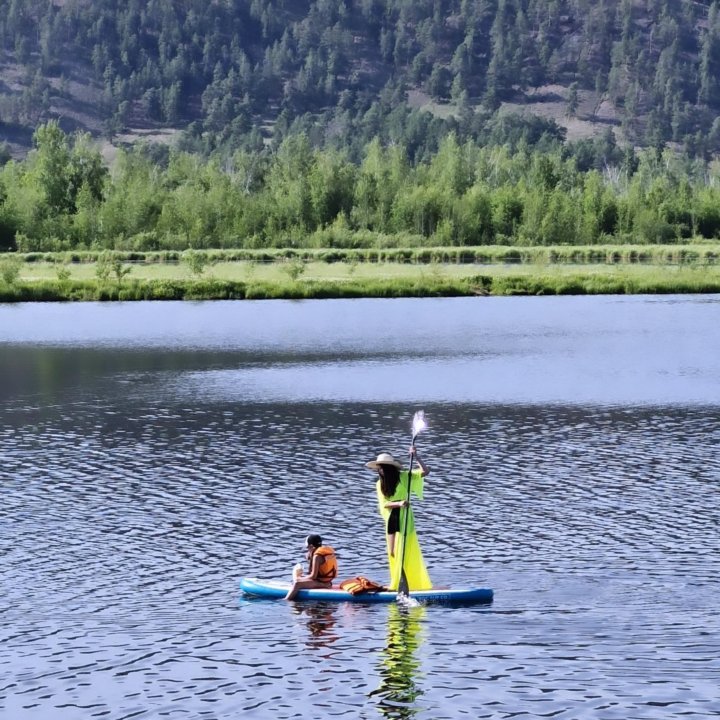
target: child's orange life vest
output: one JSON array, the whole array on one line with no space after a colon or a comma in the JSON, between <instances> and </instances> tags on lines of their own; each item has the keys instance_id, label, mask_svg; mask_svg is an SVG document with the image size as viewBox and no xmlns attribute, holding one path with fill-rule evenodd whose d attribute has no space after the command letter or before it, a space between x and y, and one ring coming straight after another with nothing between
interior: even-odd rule
<instances>
[{"instance_id":1,"label":"child's orange life vest","mask_svg":"<svg viewBox=\"0 0 720 720\"><path fill-rule=\"evenodd\" d=\"M321 562L318 569L316 580L320 582L331 582L337 575L338 566L335 551L331 546L320 546L313 554L313 559L315 555L321 556Z\"/></svg>"}]
</instances>

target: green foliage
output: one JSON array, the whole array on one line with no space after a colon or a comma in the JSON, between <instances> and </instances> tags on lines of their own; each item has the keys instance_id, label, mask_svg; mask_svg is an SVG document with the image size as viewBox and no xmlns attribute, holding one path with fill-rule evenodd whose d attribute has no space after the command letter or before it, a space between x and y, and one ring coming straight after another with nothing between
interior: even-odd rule
<instances>
[{"instance_id":1,"label":"green foliage","mask_svg":"<svg viewBox=\"0 0 720 720\"><path fill-rule=\"evenodd\" d=\"M209 262L209 258L206 253L196 251L192 249L185 251L182 255L182 260L188 267L193 276L200 277L204 273L205 269Z\"/></svg>"},{"instance_id":2,"label":"green foliage","mask_svg":"<svg viewBox=\"0 0 720 720\"><path fill-rule=\"evenodd\" d=\"M28 164L28 171L39 189L43 202L41 212L53 215L75 212L78 194L83 188L96 201L101 199L107 171L98 150L92 148L88 135L76 135L71 142L56 122L52 121L37 128L33 138L36 148L35 154L30 157Z\"/></svg>"},{"instance_id":3,"label":"green foliage","mask_svg":"<svg viewBox=\"0 0 720 720\"><path fill-rule=\"evenodd\" d=\"M22 162L11 161L0 169L0 232L5 232L5 244L22 252L93 251L98 257L98 277L105 283L112 274L120 283L129 270L108 267L102 251L175 253L175 262L182 256L193 275L200 276L214 249L270 250L274 248L377 249L491 245L589 245L597 243L674 243L696 237L713 240L720 238L720 166L695 160L668 150L616 155L608 138L601 145L618 162L584 170L562 146L544 152L521 143L519 149L488 147L469 141L461 145L451 133L427 160L412 163L406 149L398 145L384 146L378 137L367 145L358 164L339 151L314 149L305 133L285 138L275 152L242 153L226 166L176 149L168 154L166 167L153 164L142 148L121 152L111 174L97 171L97 157L82 136L67 136L53 123L37 129L38 150ZM53 176L66 179L58 185Z\"/></svg>"},{"instance_id":4,"label":"green foliage","mask_svg":"<svg viewBox=\"0 0 720 720\"><path fill-rule=\"evenodd\" d=\"M304 260L302 258L294 257L287 260L286 264L283 266L283 270L287 273L288 277L295 283L305 271L306 267Z\"/></svg>"},{"instance_id":5,"label":"green foliage","mask_svg":"<svg viewBox=\"0 0 720 720\"><path fill-rule=\"evenodd\" d=\"M0 283L0 302L111 300L256 299L286 298L290 299L317 298L462 296L467 295L533 295L663 293L720 293L720 279L702 268L673 273L648 271L640 274L623 272L554 274L540 270L529 274L474 275L463 278L452 278L439 266L431 264L428 271L414 277L385 279L353 279L280 283L247 282L231 280L134 280L121 284L103 284L90 280L76 280L64 279L29 282Z\"/></svg>"},{"instance_id":6,"label":"green foliage","mask_svg":"<svg viewBox=\"0 0 720 720\"><path fill-rule=\"evenodd\" d=\"M98 257L95 270L95 273L99 284L103 285L107 283L111 275L114 275L117 285L121 285L123 280L132 270L132 266L126 266L118 255L113 253L104 252Z\"/></svg>"},{"instance_id":7,"label":"green foliage","mask_svg":"<svg viewBox=\"0 0 720 720\"><path fill-rule=\"evenodd\" d=\"M111 267L117 283L119 285L121 284L124 278L132 272L132 267L124 265L118 258L114 257L112 261Z\"/></svg>"},{"instance_id":8,"label":"green foliage","mask_svg":"<svg viewBox=\"0 0 720 720\"><path fill-rule=\"evenodd\" d=\"M56 266L56 274L58 281L62 284L67 283L70 279L71 275L71 271L65 264Z\"/></svg>"},{"instance_id":9,"label":"green foliage","mask_svg":"<svg viewBox=\"0 0 720 720\"><path fill-rule=\"evenodd\" d=\"M17 231L16 222L13 210L0 200L0 251L16 249L15 236ZM2 196L2 188L0 185L0 199Z\"/></svg>"},{"instance_id":10,"label":"green foliage","mask_svg":"<svg viewBox=\"0 0 720 720\"><path fill-rule=\"evenodd\" d=\"M110 276L111 272L111 268L107 256L103 255L98 261L95 270L95 274L99 283L106 283Z\"/></svg>"},{"instance_id":11,"label":"green foliage","mask_svg":"<svg viewBox=\"0 0 720 720\"><path fill-rule=\"evenodd\" d=\"M0 257L0 282L7 286L14 286L18 279L20 274L22 265L20 260L15 256L8 256L4 257Z\"/></svg>"}]
</instances>

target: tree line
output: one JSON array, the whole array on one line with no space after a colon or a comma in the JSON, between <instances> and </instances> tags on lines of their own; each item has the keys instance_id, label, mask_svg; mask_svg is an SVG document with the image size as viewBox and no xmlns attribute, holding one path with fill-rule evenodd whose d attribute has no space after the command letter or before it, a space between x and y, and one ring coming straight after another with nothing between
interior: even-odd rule
<instances>
[{"instance_id":1,"label":"tree line","mask_svg":"<svg viewBox=\"0 0 720 720\"><path fill-rule=\"evenodd\" d=\"M340 150L314 148L304 133L288 137L276 147L255 151L239 150L222 162L175 150L160 164L140 147L121 152L111 170L86 134L66 135L54 121L39 127L34 136L35 148L23 161L9 161L0 171L0 247L28 252L80 249L152 250L198 248L332 247L522 245L546 245L616 243L677 243L691 238L711 240L720 237L720 177L717 166L667 151L651 150L619 153L616 164L582 170L582 155L572 155L562 143L544 151L519 142L517 148L486 146L447 135L431 158L412 162L405 148L371 140L357 163Z\"/></svg>"},{"instance_id":2,"label":"tree line","mask_svg":"<svg viewBox=\"0 0 720 720\"><path fill-rule=\"evenodd\" d=\"M269 132L279 139L303 129L315 145L343 146L360 136L363 144L378 135L404 144L423 143L422 122L407 104L407 90L420 88L438 103L453 103L456 121L438 120L431 133L473 140L504 101L521 99L530 88L561 85L569 116L577 112L579 91L591 91L600 99L609 99L617 110L625 137L634 145L659 147L668 142L682 143L689 154L704 156L720 151L720 13L718 2L673 0L427 0L227 0L209 3L204 0L111 0L48 2L9 0L0 5L0 59L24 68L20 92L0 83L0 124L34 127L52 117L59 102L70 97L70 82L84 76L87 86L98 88L100 113L108 135L148 122L187 128L187 147L209 153L219 147L256 149Z\"/></svg>"}]
</instances>

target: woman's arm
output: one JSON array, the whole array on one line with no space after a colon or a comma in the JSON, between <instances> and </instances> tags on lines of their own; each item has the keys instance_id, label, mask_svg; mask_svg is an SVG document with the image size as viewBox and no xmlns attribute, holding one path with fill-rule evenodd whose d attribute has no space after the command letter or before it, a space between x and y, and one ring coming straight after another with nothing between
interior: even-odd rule
<instances>
[{"instance_id":1,"label":"woman's arm","mask_svg":"<svg viewBox=\"0 0 720 720\"><path fill-rule=\"evenodd\" d=\"M422 477L425 477L429 475L430 471L429 467L422 461L414 445L410 449L409 453L415 460L420 468Z\"/></svg>"},{"instance_id":2,"label":"woman's arm","mask_svg":"<svg viewBox=\"0 0 720 720\"><path fill-rule=\"evenodd\" d=\"M402 508L408 506L408 501L404 499L405 500L393 501L385 503L384 507L391 510L397 508Z\"/></svg>"}]
</instances>

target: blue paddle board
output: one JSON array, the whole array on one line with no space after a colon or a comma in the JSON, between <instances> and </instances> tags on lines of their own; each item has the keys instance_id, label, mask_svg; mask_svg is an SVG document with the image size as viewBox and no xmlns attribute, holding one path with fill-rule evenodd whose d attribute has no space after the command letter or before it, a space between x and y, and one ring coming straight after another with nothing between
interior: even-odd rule
<instances>
[{"instance_id":1,"label":"blue paddle board","mask_svg":"<svg viewBox=\"0 0 720 720\"><path fill-rule=\"evenodd\" d=\"M409 597L423 604L444 604L449 605L472 604L487 604L493 601L493 590L488 588L435 588L430 590L411 591ZM329 589L301 589L295 598L296 601L305 601L373 603L391 603L397 601L398 593L394 591L385 591L353 595L346 591L334 587ZM290 588L290 582L243 577L240 582L240 588L246 595L265 598L283 598Z\"/></svg>"}]
</instances>

